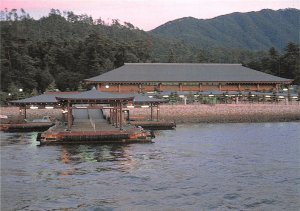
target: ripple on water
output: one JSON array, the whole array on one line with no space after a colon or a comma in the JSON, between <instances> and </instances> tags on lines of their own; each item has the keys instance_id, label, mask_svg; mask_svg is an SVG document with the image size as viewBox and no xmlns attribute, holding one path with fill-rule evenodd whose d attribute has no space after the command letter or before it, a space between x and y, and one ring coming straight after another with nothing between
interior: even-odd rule
<instances>
[{"instance_id":1,"label":"ripple on water","mask_svg":"<svg viewBox=\"0 0 300 211\"><path fill-rule=\"evenodd\" d=\"M240 194L234 193L229 193L231 194L226 194L222 197L225 199L229 200L233 200L240 197Z\"/></svg>"},{"instance_id":2,"label":"ripple on water","mask_svg":"<svg viewBox=\"0 0 300 211\"><path fill-rule=\"evenodd\" d=\"M270 199L263 199L258 201L257 201L247 204L244 205L245 208L257 208L264 205L272 205L276 204L276 200Z\"/></svg>"}]
</instances>

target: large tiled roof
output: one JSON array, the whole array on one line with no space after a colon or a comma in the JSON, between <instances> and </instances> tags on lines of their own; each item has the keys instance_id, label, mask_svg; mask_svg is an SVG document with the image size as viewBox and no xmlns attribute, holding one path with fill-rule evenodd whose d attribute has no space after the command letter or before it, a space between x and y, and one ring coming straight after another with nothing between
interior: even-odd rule
<instances>
[{"instance_id":1,"label":"large tiled roof","mask_svg":"<svg viewBox=\"0 0 300 211\"><path fill-rule=\"evenodd\" d=\"M91 82L161 82L290 82L291 80L275 76L258 71L245 67L240 64L210 64L188 63L126 63L125 65L98 76L91 78L85 80Z\"/></svg>"}]
</instances>

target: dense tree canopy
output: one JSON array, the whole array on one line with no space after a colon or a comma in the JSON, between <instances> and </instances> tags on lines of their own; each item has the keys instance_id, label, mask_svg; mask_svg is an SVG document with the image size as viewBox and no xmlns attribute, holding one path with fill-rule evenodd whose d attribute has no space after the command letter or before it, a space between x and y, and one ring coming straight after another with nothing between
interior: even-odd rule
<instances>
[{"instance_id":1,"label":"dense tree canopy","mask_svg":"<svg viewBox=\"0 0 300 211\"><path fill-rule=\"evenodd\" d=\"M267 56L261 58L261 59L252 61L246 64L248 67L265 72L271 74L290 79L294 79L294 84L300 84L300 50L299 45L297 45L293 43L288 43L288 44L284 50L285 51L281 54L274 48L270 49Z\"/></svg>"}]
</instances>

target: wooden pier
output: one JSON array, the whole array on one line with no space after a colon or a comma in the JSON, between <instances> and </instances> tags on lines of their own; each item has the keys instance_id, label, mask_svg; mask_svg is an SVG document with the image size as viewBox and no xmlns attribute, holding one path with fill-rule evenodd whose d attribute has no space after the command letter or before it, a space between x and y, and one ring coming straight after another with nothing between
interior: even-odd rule
<instances>
[{"instance_id":1,"label":"wooden pier","mask_svg":"<svg viewBox=\"0 0 300 211\"><path fill-rule=\"evenodd\" d=\"M84 144L101 143L99 144L114 143L129 143L138 142L143 143L152 141L151 137L151 133L147 131L137 129L132 126L126 125L124 126L123 130L120 130L114 126L109 124L106 122L96 122L95 124L91 124L90 121L83 121L85 120L77 121L75 119L74 123L71 128L71 130L67 130L67 128L63 125L57 125L51 128L47 131L42 133L38 136L38 140L42 145L45 144L49 145L54 144L73 144L77 143Z\"/></svg>"},{"instance_id":2,"label":"wooden pier","mask_svg":"<svg viewBox=\"0 0 300 211\"><path fill-rule=\"evenodd\" d=\"M153 135L148 131L143 130L143 128L156 129L171 129L175 127L174 123L159 122L159 104L166 101L162 99L154 99L143 95L121 94L100 92L97 90L93 89L88 91L74 94L60 95L53 96L43 95L21 100L11 102L18 105L26 111L26 107L36 105L35 107L48 105L59 106L62 110L63 121L55 125L45 132L39 134L37 140L42 144L65 144L82 143L86 144L93 143L113 143L152 142ZM141 107L150 107L151 115L151 120L154 120L154 113L153 108L156 107L156 118L157 122L152 121L148 122L138 121L134 124L128 124L125 119L130 120L129 110L124 109L129 105L136 104ZM102 114L105 109L107 114ZM150 105L145 105L145 103Z\"/></svg>"}]
</instances>

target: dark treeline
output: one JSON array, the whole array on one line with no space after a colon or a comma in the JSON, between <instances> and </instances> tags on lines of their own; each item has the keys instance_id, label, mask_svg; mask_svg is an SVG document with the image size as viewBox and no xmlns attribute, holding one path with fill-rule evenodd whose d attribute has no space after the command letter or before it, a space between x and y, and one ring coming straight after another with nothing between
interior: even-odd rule
<instances>
[{"instance_id":1,"label":"dark treeline","mask_svg":"<svg viewBox=\"0 0 300 211\"><path fill-rule=\"evenodd\" d=\"M285 52L281 55L274 49L269 52L253 52L237 49L216 48L208 50L198 49L177 40L168 40L148 33L139 29L127 22L121 23L116 19L109 24L104 22L101 18L95 20L87 15L77 15L72 12L62 12L52 9L47 17L35 20L22 9L18 11L14 9L10 11L1 11L1 97L7 96L10 92L10 98L17 98L18 89L22 88L26 96L44 92L46 90L58 89L62 91L69 90L77 90L82 88L80 83L83 79L95 76L120 66L127 62L189 62L242 63L256 69L284 77L296 79L295 83L299 83L299 46L291 43L287 47Z\"/></svg>"},{"instance_id":2,"label":"dark treeline","mask_svg":"<svg viewBox=\"0 0 300 211\"><path fill-rule=\"evenodd\" d=\"M290 79L294 79L294 84L300 85L300 52L299 45L297 45L293 43L287 43L289 44L285 47L284 52L280 53L274 48L271 48L268 53L268 55L261 58L257 60L254 60L244 65L247 66L253 69L259 70L267 73L281 77Z\"/></svg>"}]
</instances>

